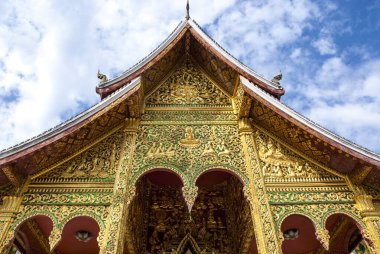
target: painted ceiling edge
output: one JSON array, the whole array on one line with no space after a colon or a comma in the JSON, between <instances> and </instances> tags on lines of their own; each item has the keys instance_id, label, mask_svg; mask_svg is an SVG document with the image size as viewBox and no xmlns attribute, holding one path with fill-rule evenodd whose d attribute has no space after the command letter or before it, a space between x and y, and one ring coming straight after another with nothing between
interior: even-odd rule
<instances>
[{"instance_id":1,"label":"painted ceiling edge","mask_svg":"<svg viewBox=\"0 0 380 254\"><path fill-rule=\"evenodd\" d=\"M138 77L133 80L127 85L116 91L105 98L98 103L93 106L70 119L43 133L30 139L11 147L4 150L0 151L0 165L6 164L11 160L17 159L15 158L9 158L10 156L15 155L20 152L29 149L33 149L29 152L32 152L50 144L59 139L63 137L58 137L58 135L63 134L68 135L81 127L87 123L85 121L102 110L106 108L127 93L140 84L141 79ZM74 128L70 133L63 133L71 128ZM42 144L42 146L37 148L34 146L38 146Z\"/></svg>"},{"instance_id":2,"label":"painted ceiling edge","mask_svg":"<svg viewBox=\"0 0 380 254\"><path fill-rule=\"evenodd\" d=\"M190 19L182 21L179 24L171 34L154 50L150 54L119 76L115 78L99 84L96 88L96 92L100 95L102 99L107 95L117 89L123 86L123 83L127 83L131 79L145 71L145 67L153 60L157 57L159 57L162 52L168 52L167 48L173 47L172 43L177 40L178 42L187 30L196 38L200 39L211 48L215 56L239 73L258 85L263 89L279 99L285 92L284 89L263 77L256 72L245 65L231 55L211 38L195 21L190 18Z\"/></svg>"},{"instance_id":3,"label":"painted ceiling edge","mask_svg":"<svg viewBox=\"0 0 380 254\"><path fill-rule=\"evenodd\" d=\"M370 159L369 163L379 168L380 168L380 154L370 151L336 134L335 134L313 122L289 107L272 96L261 89L244 77L240 76L241 81L243 85L255 94L278 109L285 114L296 120L300 124L296 124L302 129L306 129L302 126L306 126L315 131L317 135L311 133L318 138L325 137L330 141L330 145L334 146L341 150L343 150L335 145L338 144L348 151L344 151L358 158L358 154L363 155L367 158Z\"/></svg>"}]
</instances>

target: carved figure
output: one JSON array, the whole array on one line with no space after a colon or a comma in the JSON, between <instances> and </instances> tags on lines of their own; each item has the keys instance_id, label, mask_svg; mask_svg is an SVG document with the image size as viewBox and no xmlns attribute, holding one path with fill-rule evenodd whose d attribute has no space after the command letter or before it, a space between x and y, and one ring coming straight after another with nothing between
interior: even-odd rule
<instances>
[{"instance_id":1,"label":"carved figure","mask_svg":"<svg viewBox=\"0 0 380 254\"><path fill-rule=\"evenodd\" d=\"M230 152L226 146L224 140L223 140L221 144L216 147L221 151L217 154L220 156L227 156L231 153Z\"/></svg>"},{"instance_id":2,"label":"carved figure","mask_svg":"<svg viewBox=\"0 0 380 254\"><path fill-rule=\"evenodd\" d=\"M273 77L273 79L271 81L279 86L280 86L280 80L282 80L282 73L281 72L279 73Z\"/></svg>"},{"instance_id":3,"label":"carved figure","mask_svg":"<svg viewBox=\"0 0 380 254\"><path fill-rule=\"evenodd\" d=\"M260 159L264 162L262 170L264 177L277 178L294 178L319 177L323 176L321 172L317 169L312 167L305 161L303 161L296 156L291 154L282 148L280 144L276 143L270 138L264 139L259 133L258 138L260 146L259 147L259 155Z\"/></svg>"},{"instance_id":4,"label":"carved figure","mask_svg":"<svg viewBox=\"0 0 380 254\"><path fill-rule=\"evenodd\" d=\"M149 149L146 154L146 157L149 159L158 158L169 157L169 158L173 157L175 153L175 149L173 149L173 144L170 144L169 148L165 150L162 143L159 143L158 147L157 145L156 147L156 143L153 143L151 147Z\"/></svg>"},{"instance_id":5,"label":"carved figure","mask_svg":"<svg viewBox=\"0 0 380 254\"><path fill-rule=\"evenodd\" d=\"M193 132L193 128L191 127L186 127L185 132L185 138L179 141L180 145L187 147L195 147L201 144L200 140L196 139L195 138Z\"/></svg>"},{"instance_id":6,"label":"carved figure","mask_svg":"<svg viewBox=\"0 0 380 254\"><path fill-rule=\"evenodd\" d=\"M215 152L213 148L212 147L212 141L208 141L206 144L204 149L201 155L202 156L216 155L215 154Z\"/></svg>"},{"instance_id":7,"label":"carved figure","mask_svg":"<svg viewBox=\"0 0 380 254\"><path fill-rule=\"evenodd\" d=\"M97 78L100 79L100 83L103 83L108 81L108 79L106 75L101 73L100 72L98 69Z\"/></svg>"}]
</instances>

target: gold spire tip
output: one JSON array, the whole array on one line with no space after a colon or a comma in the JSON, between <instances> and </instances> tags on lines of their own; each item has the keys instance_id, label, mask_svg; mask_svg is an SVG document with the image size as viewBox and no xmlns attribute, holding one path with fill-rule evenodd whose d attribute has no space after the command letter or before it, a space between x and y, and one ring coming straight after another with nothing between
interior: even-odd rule
<instances>
[{"instance_id":1,"label":"gold spire tip","mask_svg":"<svg viewBox=\"0 0 380 254\"><path fill-rule=\"evenodd\" d=\"M190 14L189 13L190 9L189 4L189 0L187 0L186 9L187 13L186 16L186 20L189 20L190 18Z\"/></svg>"}]
</instances>

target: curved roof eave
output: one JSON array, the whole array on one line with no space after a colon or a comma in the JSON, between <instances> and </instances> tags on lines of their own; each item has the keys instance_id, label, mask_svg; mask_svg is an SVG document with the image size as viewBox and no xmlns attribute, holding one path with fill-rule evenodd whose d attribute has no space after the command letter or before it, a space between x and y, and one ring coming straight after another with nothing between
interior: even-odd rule
<instances>
[{"instance_id":1,"label":"curved roof eave","mask_svg":"<svg viewBox=\"0 0 380 254\"><path fill-rule=\"evenodd\" d=\"M242 71L246 73L261 82L267 86L276 94L280 96L284 94L284 89L263 77L256 72L245 65L235 58L224 49L217 43L205 32L202 29L194 20L190 19L181 21L175 29L157 48L135 65L116 78L107 81L99 84L97 87L97 93L102 94L101 90L105 89L122 80L136 73L168 47L182 31L188 25L207 43L217 52L228 61Z\"/></svg>"},{"instance_id":2,"label":"curved roof eave","mask_svg":"<svg viewBox=\"0 0 380 254\"><path fill-rule=\"evenodd\" d=\"M94 115L114 102L123 95L135 87L140 83L140 77L138 77L133 80L127 85L118 90L111 94L107 97L91 107L70 119L43 133L30 139L1 151L0 152L0 160L41 143L50 139L58 135L75 126L85 120Z\"/></svg>"},{"instance_id":3,"label":"curved roof eave","mask_svg":"<svg viewBox=\"0 0 380 254\"><path fill-rule=\"evenodd\" d=\"M267 101L277 108L290 116L294 119L320 134L341 145L345 147L377 162L378 166L380 166L380 155L376 153L366 149L339 136L313 122L304 116L295 111L289 107L250 82L249 80L241 76L240 76L242 83L249 89L265 100Z\"/></svg>"}]
</instances>

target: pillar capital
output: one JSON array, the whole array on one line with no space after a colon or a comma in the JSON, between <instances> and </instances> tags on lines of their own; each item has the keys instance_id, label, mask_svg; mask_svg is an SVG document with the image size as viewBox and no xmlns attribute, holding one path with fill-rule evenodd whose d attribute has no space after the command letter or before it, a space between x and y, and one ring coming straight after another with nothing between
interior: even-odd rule
<instances>
[{"instance_id":1,"label":"pillar capital","mask_svg":"<svg viewBox=\"0 0 380 254\"><path fill-rule=\"evenodd\" d=\"M140 122L140 119L138 118L126 118L125 121L125 132L130 133L130 132L134 133L132 132L137 132Z\"/></svg>"},{"instance_id":2,"label":"pillar capital","mask_svg":"<svg viewBox=\"0 0 380 254\"><path fill-rule=\"evenodd\" d=\"M251 121L253 121L249 118L242 118L238 120L238 122L239 132L243 134L248 134L253 132L252 124Z\"/></svg>"},{"instance_id":3,"label":"pillar capital","mask_svg":"<svg viewBox=\"0 0 380 254\"><path fill-rule=\"evenodd\" d=\"M7 196L3 197L3 203L0 207L0 214L7 213L16 213L18 212L21 205L22 199L22 197L16 196Z\"/></svg>"}]
</instances>

